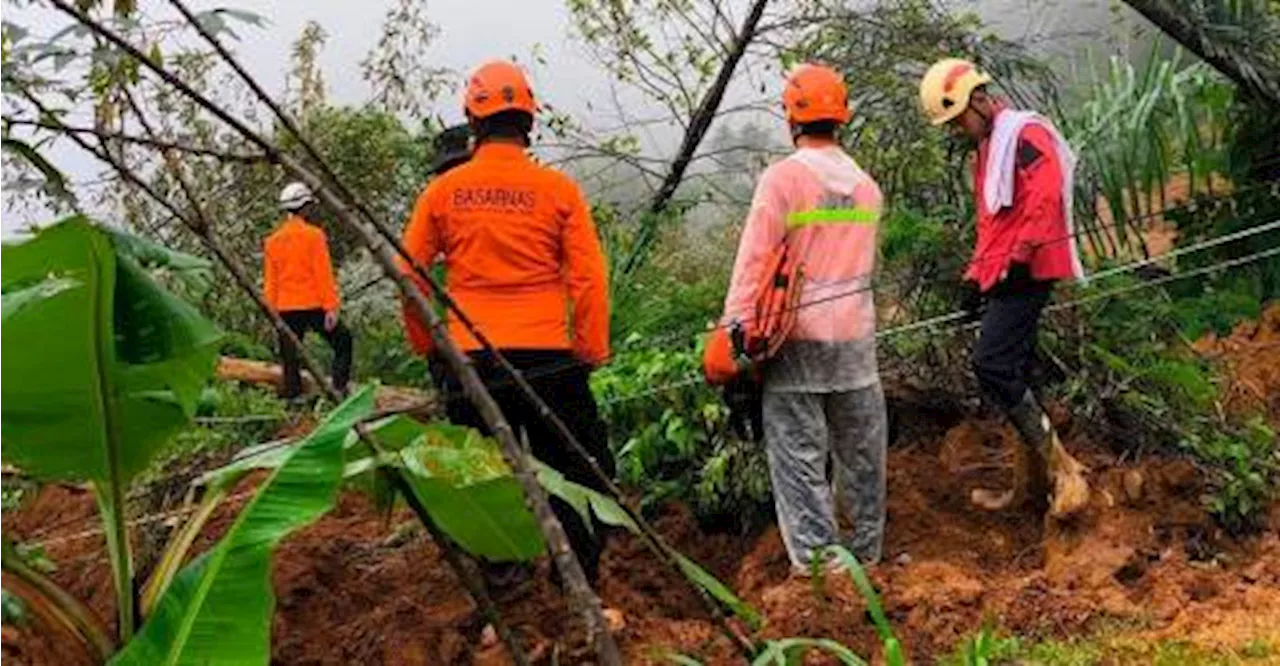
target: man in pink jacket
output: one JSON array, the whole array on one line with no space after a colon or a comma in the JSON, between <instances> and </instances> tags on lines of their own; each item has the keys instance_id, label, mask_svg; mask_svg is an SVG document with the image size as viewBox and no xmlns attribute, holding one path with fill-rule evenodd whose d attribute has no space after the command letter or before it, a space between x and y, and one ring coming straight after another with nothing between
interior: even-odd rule
<instances>
[{"instance_id":1,"label":"man in pink jacket","mask_svg":"<svg viewBox=\"0 0 1280 666\"><path fill-rule=\"evenodd\" d=\"M981 332L973 353L974 371L985 392L1004 409L1027 446L1030 461L1027 477L1028 497L1039 504L1048 501L1050 516L1062 518L1077 513L1088 504L1089 491L1083 468L1064 448L1048 417L1030 389L1026 375L1034 355L1039 320L1056 281L1084 277L1077 251L1071 214L1074 155L1054 126L1039 114L1007 108L1003 102L986 91L991 78L966 60L945 59L930 67L920 85L921 103L931 122L973 142L977 149L973 165L977 218L975 251L964 277L972 286L972 295L965 307L981 320ZM974 489L970 500L982 509L997 510L1013 505L1018 484L1005 491Z\"/></svg>"},{"instance_id":2,"label":"man in pink jacket","mask_svg":"<svg viewBox=\"0 0 1280 666\"><path fill-rule=\"evenodd\" d=\"M780 530L795 572L806 572L821 549L842 542L863 562L877 562L881 556L885 516L885 467L887 435L884 401L876 363L875 312L870 277L874 267L882 196L877 183L840 147L835 134L851 118L843 78L828 67L803 64L788 76L783 101L796 152L766 169L759 179L739 245L721 325L728 328L745 323L755 314L755 297L768 275L775 251L784 242L803 265L804 280L795 324L776 353L761 366L764 437ZM833 486L854 530L851 541L839 539L832 493ZM826 478L829 461L835 482Z\"/></svg>"}]
</instances>

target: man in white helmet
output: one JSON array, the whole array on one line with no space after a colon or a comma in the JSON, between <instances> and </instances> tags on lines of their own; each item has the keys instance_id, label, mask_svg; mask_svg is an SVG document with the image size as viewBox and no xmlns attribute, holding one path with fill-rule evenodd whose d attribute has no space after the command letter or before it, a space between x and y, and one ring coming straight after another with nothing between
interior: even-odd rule
<instances>
[{"instance_id":1,"label":"man in white helmet","mask_svg":"<svg viewBox=\"0 0 1280 666\"><path fill-rule=\"evenodd\" d=\"M981 321L981 332L973 353L973 367L982 389L1004 409L1025 443L1029 452L1028 498L1038 504L1048 501L1050 516L1061 518L1080 512L1088 504L1089 490L1083 467L1065 450L1049 418L1030 389L1027 373L1034 354L1040 316L1057 280L1084 278L1076 247L1072 218L1072 175L1076 158L1050 120L1034 112L1012 109L986 89L993 79L968 61L950 58L934 63L920 82L920 100L932 125L943 126L977 147L973 164L976 220L976 247L964 276L972 291L965 308ZM995 511L1012 505L1016 497L1016 487L1002 491L975 489L970 496L973 505Z\"/></svg>"},{"instance_id":2,"label":"man in white helmet","mask_svg":"<svg viewBox=\"0 0 1280 666\"><path fill-rule=\"evenodd\" d=\"M267 302L301 340L310 331L319 332L334 351L333 384L340 393L346 394L350 373L352 354L352 339L348 330L338 319L340 300L330 258L326 234L315 222L320 208L311 191L304 183L291 182L280 193L280 206L287 216L264 241L264 294ZM302 392L298 352L282 335L280 345L284 374L283 398L295 398Z\"/></svg>"}]
</instances>

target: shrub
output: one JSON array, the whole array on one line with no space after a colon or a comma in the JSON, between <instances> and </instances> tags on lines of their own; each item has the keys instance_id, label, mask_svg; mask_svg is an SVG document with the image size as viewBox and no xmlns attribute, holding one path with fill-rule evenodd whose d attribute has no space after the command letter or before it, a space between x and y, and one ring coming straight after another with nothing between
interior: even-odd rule
<instances>
[{"instance_id":1,"label":"shrub","mask_svg":"<svg viewBox=\"0 0 1280 666\"><path fill-rule=\"evenodd\" d=\"M691 504L699 517L708 523L728 520L731 525L744 528L768 512L770 496L767 467L762 444L740 442L730 435L727 419L729 413L718 392L701 381L701 344L685 344L675 350L642 346L646 339L633 335L609 365L592 375L592 386L600 402L602 416L607 423L611 446L617 459L619 481L643 490L645 506L675 498ZM647 394L656 388L675 384L672 388Z\"/></svg>"},{"instance_id":2,"label":"shrub","mask_svg":"<svg viewBox=\"0 0 1280 666\"><path fill-rule=\"evenodd\" d=\"M1277 434L1260 418L1255 418L1242 426L1204 433L1190 433L1182 442L1182 446L1209 466L1209 484L1212 491L1205 499L1209 512L1230 532L1236 534L1250 532L1263 526L1266 510L1271 500L1276 499L1275 486L1280 483L1280 450L1277 446Z\"/></svg>"}]
</instances>

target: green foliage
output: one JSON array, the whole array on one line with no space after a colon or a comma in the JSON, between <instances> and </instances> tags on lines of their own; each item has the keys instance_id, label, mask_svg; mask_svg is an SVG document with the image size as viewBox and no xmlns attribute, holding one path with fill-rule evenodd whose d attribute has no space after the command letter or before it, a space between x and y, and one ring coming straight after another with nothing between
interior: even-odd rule
<instances>
[{"instance_id":1,"label":"green foliage","mask_svg":"<svg viewBox=\"0 0 1280 666\"><path fill-rule=\"evenodd\" d=\"M692 505L699 517L709 522L745 527L769 513L770 497L767 465L762 446L734 440L727 423L728 412L717 390L701 381L701 342L664 349L647 346L644 339L633 336L609 365L594 373L591 381L616 455L619 481L642 490L646 506L677 498ZM654 387L674 386L648 395Z\"/></svg>"},{"instance_id":2,"label":"green foliage","mask_svg":"<svg viewBox=\"0 0 1280 666\"><path fill-rule=\"evenodd\" d=\"M940 660L941 666L990 666L1009 662L1017 655L1021 647L1021 643L1017 637L1002 637L992 625L985 625L977 634L963 640L954 653Z\"/></svg>"},{"instance_id":3,"label":"green foliage","mask_svg":"<svg viewBox=\"0 0 1280 666\"><path fill-rule=\"evenodd\" d=\"M430 387L430 379L426 359L414 352L406 339L400 309L398 293L389 283L385 282L344 303L342 316L355 335L353 366L354 377L375 377L386 384L401 386ZM321 359L331 356L327 346L318 343L311 346L322 352Z\"/></svg>"},{"instance_id":4,"label":"green foliage","mask_svg":"<svg viewBox=\"0 0 1280 666\"><path fill-rule=\"evenodd\" d=\"M732 267L734 247L731 229L717 228L701 235L687 229L688 221L677 209L658 215L644 215L632 220L608 206L597 206L593 211L609 268L611 308L611 331L615 340L626 340L635 335L668 337L686 331L690 337L702 330L721 308Z\"/></svg>"},{"instance_id":5,"label":"green foliage","mask_svg":"<svg viewBox=\"0 0 1280 666\"><path fill-rule=\"evenodd\" d=\"M1174 418L1193 419L1207 412L1217 391L1207 363L1190 353L1185 344L1187 339L1178 324L1180 318L1191 328L1204 328L1208 323L1194 320L1190 316L1197 311L1212 313L1221 312L1217 295L1205 296L1209 303L1187 308L1182 300L1174 300L1166 293L1156 291L1144 298L1104 299L1100 304L1083 306L1076 321L1088 322L1088 330L1080 340L1057 337L1053 340L1066 348L1056 349L1059 357L1071 354L1083 362L1068 385L1068 395L1085 400L1114 398L1124 403L1139 406L1158 420ZM1080 298L1113 289L1139 286L1139 278L1124 277L1105 284L1092 284L1078 292ZM1080 344L1073 355L1073 344Z\"/></svg>"},{"instance_id":6,"label":"green foliage","mask_svg":"<svg viewBox=\"0 0 1280 666\"><path fill-rule=\"evenodd\" d=\"M33 495L40 485L36 482L28 479L6 476L0 482L0 499L2 499L2 511L9 512L17 510L21 505L25 497Z\"/></svg>"},{"instance_id":7,"label":"green foliage","mask_svg":"<svg viewBox=\"0 0 1280 666\"><path fill-rule=\"evenodd\" d=\"M130 638L134 625L132 556L125 528L124 497L132 480L149 465L162 446L192 417L201 388L213 372L219 333L201 314L160 287L144 268L172 268L192 265L193 261L104 229L77 215L44 229L28 241L3 247L3 288L6 298L2 343L9 361L4 366L4 459L40 480L91 480L105 527L120 617L119 629L122 639Z\"/></svg>"},{"instance_id":8,"label":"green foliage","mask_svg":"<svg viewBox=\"0 0 1280 666\"><path fill-rule=\"evenodd\" d=\"M369 206L377 218L383 220L404 220L425 181L431 156L430 133L413 134L395 115L379 109L367 107L340 107L324 105L308 110L299 120L308 139L344 184ZM328 227L331 255L336 264L344 263L362 246L355 231L334 224ZM287 133L281 133L277 138L284 149L296 152L300 150L295 139Z\"/></svg>"},{"instance_id":9,"label":"green foliage","mask_svg":"<svg viewBox=\"0 0 1280 666\"><path fill-rule=\"evenodd\" d=\"M522 489L504 460L496 442L472 429L443 423L425 425L404 417L395 417L371 429L381 444L398 452L395 464L403 473L411 490L437 526L470 553L495 561L525 561L540 555L545 548L537 523L524 504Z\"/></svg>"},{"instance_id":10,"label":"green foliage","mask_svg":"<svg viewBox=\"0 0 1280 666\"><path fill-rule=\"evenodd\" d=\"M400 416L385 419L370 427L381 451L376 454L350 435L347 439L343 477L352 479L385 470L402 475L417 504L441 530L468 552L495 560L528 560L544 552L545 546L532 514L526 508L521 488L504 461L495 441L469 428L439 423L428 425ZM591 513L606 524L639 532L619 503L608 496L567 480L559 471L537 462L537 480L548 492L575 507L589 523ZM758 612L689 558L673 552L684 575L752 627L757 629L763 622ZM254 468L278 468L289 461L299 445L268 447L204 476L202 482L214 488L226 488Z\"/></svg>"},{"instance_id":11,"label":"green foliage","mask_svg":"<svg viewBox=\"0 0 1280 666\"><path fill-rule=\"evenodd\" d=\"M837 545L828 548L826 552L831 555L844 571L848 572L859 592L863 597L874 625L883 645L884 659L887 666L905 666L906 660L900 641L896 638L885 614L878 594L856 557L844 547ZM820 583L822 574L821 563L823 558L814 558L814 570Z\"/></svg>"},{"instance_id":12,"label":"green foliage","mask_svg":"<svg viewBox=\"0 0 1280 666\"><path fill-rule=\"evenodd\" d=\"M1189 206L1170 215L1169 219L1176 224L1179 232L1178 245L1185 246L1227 234L1240 232L1280 219L1280 181L1273 180L1269 182L1250 180L1248 174L1242 174L1235 191L1226 197L1220 192L1214 196L1202 195L1193 200ZM1228 292L1237 299L1223 314L1228 317L1238 314L1256 317L1261 303L1280 297L1280 258L1273 258L1233 268L1228 275L1209 281L1185 281L1172 289L1175 294L1184 297L1214 292ZM1233 259L1280 246L1280 230L1272 230L1180 258L1180 268L1195 268ZM1214 329L1221 334L1230 328L1221 325Z\"/></svg>"},{"instance_id":13,"label":"green foliage","mask_svg":"<svg viewBox=\"0 0 1280 666\"><path fill-rule=\"evenodd\" d=\"M1260 527L1280 469L1275 448L1276 435L1259 419L1244 419L1221 414L1216 402L1220 390L1213 366L1189 350L1189 341L1206 332L1224 333L1244 317L1256 317L1262 305L1249 294L1257 283L1227 275L1227 279L1205 280L1179 290L1155 291L1147 297L1106 299L1083 307L1068 324L1056 327L1048 346L1055 357L1069 362L1069 377L1062 389L1087 424L1111 428L1106 437L1134 448L1151 447L1185 450L1204 465L1212 493L1205 499L1207 508L1227 530L1243 532ZM1091 285L1080 292L1081 298L1115 286ZM1118 283L1136 285L1136 278L1126 278ZM1075 325L1078 338L1068 334Z\"/></svg>"},{"instance_id":14,"label":"green foliage","mask_svg":"<svg viewBox=\"0 0 1280 666\"><path fill-rule=\"evenodd\" d=\"M212 373L218 332L193 309L160 289L132 256L121 253L112 236L78 216L43 230L28 242L4 247L3 277L5 294L45 282L48 275L71 282L18 310L6 311L2 345L10 352L4 368L5 458L39 478L125 484L146 466L158 448L191 419L202 384ZM51 335L51 331L85 333Z\"/></svg>"},{"instance_id":15,"label":"green foliage","mask_svg":"<svg viewBox=\"0 0 1280 666\"><path fill-rule=\"evenodd\" d=\"M895 305L902 321L914 321L954 310L963 296L961 277L968 259L968 252L958 252L957 248L973 247L973 228L954 216L963 212L936 206L931 216L912 209L898 208L890 211L880 227L879 260L876 271L877 299L880 303L891 303ZM897 345L898 339L889 342Z\"/></svg>"},{"instance_id":16,"label":"green foliage","mask_svg":"<svg viewBox=\"0 0 1280 666\"><path fill-rule=\"evenodd\" d=\"M907 207L934 213L935 207L970 210L967 176L960 156L947 134L924 121L919 105L918 78L936 60L946 55L969 58L993 74L1002 92L1018 104L1050 113L1056 109L1056 92L1047 66L1019 45L999 38L972 13L955 11L930 0L897 0L876 3L864 10L850 11L843 6L831 8L831 18L814 24L779 50L781 65L813 59L834 66L845 75L856 113L842 140L863 167L876 177L892 208Z\"/></svg>"},{"instance_id":17,"label":"green foliage","mask_svg":"<svg viewBox=\"0 0 1280 666\"><path fill-rule=\"evenodd\" d=\"M785 638L765 642L764 647L756 658L752 660L752 666L798 666L806 662L806 655L811 651L815 650L829 654L844 666L865 666L866 662L861 659L850 649L837 641L829 639L797 638Z\"/></svg>"},{"instance_id":18,"label":"green foliage","mask_svg":"<svg viewBox=\"0 0 1280 666\"><path fill-rule=\"evenodd\" d=\"M1267 508L1277 496L1276 488L1280 483L1280 450L1277 446L1277 434L1260 418L1256 418L1241 426L1203 433L1188 433L1181 445L1209 466L1212 494L1205 499L1209 510L1221 524L1233 533L1250 532L1265 525Z\"/></svg>"},{"instance_id":19,"label":"green foliage","mask_svg":"<svg viewBox=\"0 0 1280 666\"><path fill-rule=\"evenodd\" d=\"M157 469L169 467L171 461L259 442L269 438L290 418L285 404L272 389L236 383L216 382L203 391L197 409L196 423L180 432L161 454L162 462L152 466Z\"/></svg>"},{"instance_id":20,"label":"green foliage","mask_svg":"<svg viewBox=\"0 0 1280 666\"><path fill-rule=\"evenodd\" d=\"M1178 641L1142 641L1104 634L1095 636L1053 639L1021 645L1013 656L1012 663L1027 663L1039 666L1091 666L1102 663L1147 664L1154 666L1225 666L1246 663L1267 663L1265 655L1259 662L1253 662L1254 657L1228 650L1211 651Z\"/></svg>"},{"instance_id":21,"label":"green foliage","mask_svg":"<svg viewBox=\"0 0 1280 666\"><path fill-rule=\"evenodd\" d=\"M4 625L21 626L26 626L28 622L27 608L25 602L19 597L11 593L5 588L0 591L0 616Z\"/></svg>"},{"instance_id":22,"label":"green foliage","mask_svg":"<svg viewBox=\"0 0 1280 666\"><path fill-rule=\"evenodd\" d=\"M332 412L312 433L290 452L277 470L267 479L219 543L184 568L173 581L134 641L130 642L110 663L117 665L154 664L261 663L269 653L271 620L275 601L270 582L270 555L284 537L319 517L331 508L343 475L343 447L350 427L373 410L373 389L367 386Z\"/></svg>"},{"instance_id":23,"label":"green foliage","mask_svg":"<svg viewBox=\"0 0 1280 666\"><path fill-rule=\"evenodd\" d=\"M1106 201L1110 219L1120 223L1110 234L1125 248L1135 242L1145 225L1135 218L1170 206L1163 188L1175 173L1186 173L1190 193L1213 191L1212 175L1228 170L1224 139L1229 108L1233 100L1232 88L1205 64L1181 65L1179 51L1173 59L1159 57L1160 42L1156 41L1142 71L1120 58L1112 57L1106 72L1096 74L1085 98L1064 128L1083 165L1079 180L1082 204L1093 200L1091 184ZM1083 217L1095 253L1105 256L1115 251L1104 231L1087 225L1094 211L1088 206Z\"/></svg>"},{"instance_id":24,"label":"green foliage","mask_svg":"<svg viewBox=\"0 0 1280 666\"><path fill-rule=\"evenodd\" d=\"M543 538L533 517L524 504L521 488L503 459L496 442L471 429L444 423L423 424L404 416L394 416L369 425L369 429L380 449L377 453L351 434L345 444L343 477L354 487L376 493L387 492L382 474L395 474L404 481L392 493L405 489L413 494L411 507L424 509L427 515L419 517L430 521L468 552L498 561L528 560L544 552ZM205 474L200 483L217 488L228 487L253 469L277 469L299 444L268 443L250 450L229 465Z\"/></svg>"},{"instance_id":25,"label":"green foliage","mask_svg":"<svg viewBox=\"0 0 1280 666\"><path fill-rule=\"evenodd\" d=\"M1263 639L1258 638L1251 640L1241 648L1241 652L1242 656L1252 659L1262 659L1271 656L1273 649L1270 643Z\"/></svg>"}]
</instances>

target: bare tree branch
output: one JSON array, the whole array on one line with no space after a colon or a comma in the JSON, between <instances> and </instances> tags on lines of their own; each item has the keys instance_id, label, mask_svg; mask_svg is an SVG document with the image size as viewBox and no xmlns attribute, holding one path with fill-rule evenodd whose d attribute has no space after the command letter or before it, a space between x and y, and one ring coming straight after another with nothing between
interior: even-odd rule
<instances>
[{"instance_id":1,"label":"bare tree branch","mask_svg":"<svg viewBox=\"0 0 1280 666\"><path fill-rule=\"evenodd\" d=\"M228 162L257 163L270 161L265 154L236 153L195 146L154 138L140 137L115 131L84 127L67 126L59 122L26 119L3 116L3 122L10 125L32 127L57 131L64 134L92 135L104 140L121 142L154 148L161 151L173 151L217 159Z\"/></svg>"},{"instance_id":2,"label":"bare tree branch","mask_svg":"<svg viewBox=\"0 0 1280 666\"><path fill-rule=\"evenodd\" d=\"M748 44L753 40L756 28L762 16L768 0L754 0L750 11L735 39L732 51L722 64L715 81L702 100L690 123L668 173L648 207L649 212L658 213L664 210L681 182L695 152L703 139L713 120L737 65L744 53Z\"/></svg>"}]
</instances>

